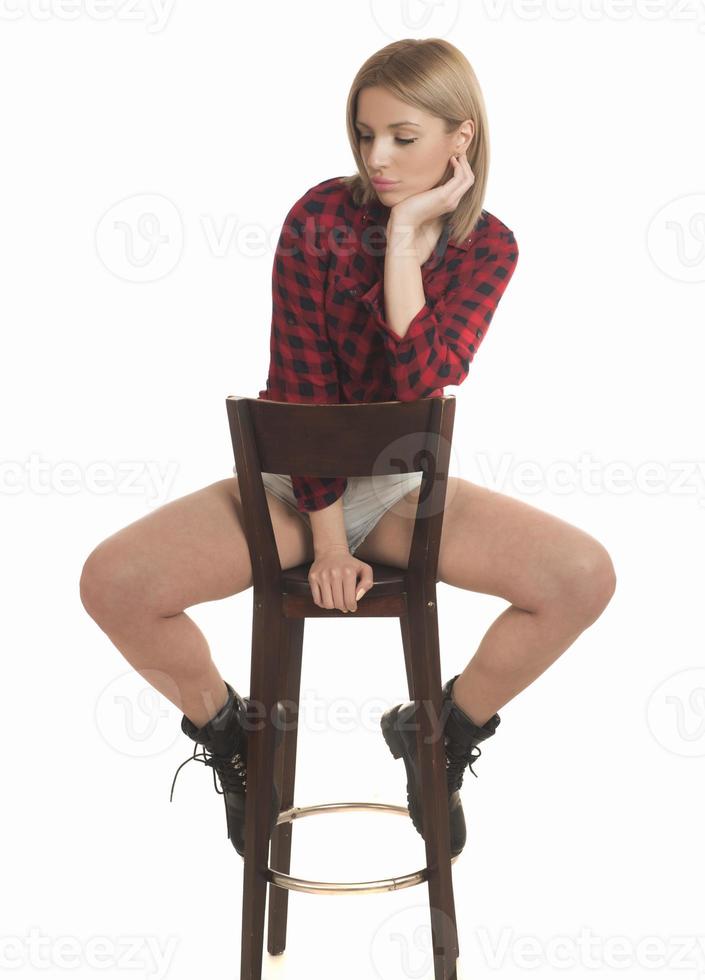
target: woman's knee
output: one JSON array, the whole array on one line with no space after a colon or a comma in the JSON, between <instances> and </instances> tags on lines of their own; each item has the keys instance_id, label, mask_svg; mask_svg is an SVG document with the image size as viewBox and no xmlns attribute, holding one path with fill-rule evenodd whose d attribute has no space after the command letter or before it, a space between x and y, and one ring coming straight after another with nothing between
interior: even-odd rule
<instances>
[{"instance_id":1,"label":"woman's knee","mask_svg":"<svg viewBox=\"0 0 705 980\"><path fill-rule=\"evenodd\" d=\"M90 616L97 621L105 620L118 609L135 608L145 599L146 593L137 565L108 540L100 544L92 551L84 562L79 582L79 591L82 604Z\"/></svg>"},{"instance_id":2,"label":"woman's knee","mask_svg":"<svg viewBox=\"0 0 705 980\"><path fill-rule=\"evenodd\" d=\"M105 556L105 549L103 545L98 545L88 556L84 562L79 581L79 590L80 598L84 608L92 618L98 619L105 606L107 597L109 592L110 574L109 564Z\"/></svg>"},{"instance_id":3,"label":"woman's knee","mask_svg":"<svg viewBox=\"0 0 705 980\"><path fill-rule=\"evenodd\" d=\"M562 613L572 610L589 624L598 618L608 604L616 589L616 572L610 554L600 542L588 535L586 541L576 548L570 559L560 572L559 603Z\"/></svg>"},{"instance_id":4,"label":"woman's knee","mask_svg":"<svg viewBox=\"0 0 705 980\"><path fill-rule=\"evenodd\" d=\"M86 559L80 578L80 594L84 607L95 620L123 622L126 616L137 617L144 615L171 616L197 604L231 596L248 588L252 581L251 565L247 545L238 514L238 504L230 479L216 483L165 505L117 532L99 544Z\"/></svg>"}]
</instances>

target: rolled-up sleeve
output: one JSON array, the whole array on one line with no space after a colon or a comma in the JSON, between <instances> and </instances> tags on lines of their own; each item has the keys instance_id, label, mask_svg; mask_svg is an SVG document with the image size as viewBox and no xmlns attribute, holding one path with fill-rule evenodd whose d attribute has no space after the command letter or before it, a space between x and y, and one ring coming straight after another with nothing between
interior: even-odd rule
<instances>
[{"instance_id":1,"label":"rolled-up sleeve","mask_svg":"<svg viewBox=\"0 0 705 980\"><path fill-rule=\"evenodd\" d=\"M324 310L325 254L320 245L320 228L316 225L315 210L307 211L305 194L292 208L286 218L279 237L272 271L272 316L270 340L270 365L265 389L259 392L259 398L274 401L302 403L339 403L340 393L337 366L327 336ZM317 477L291 474L298 511L305 512L323 509L333 503L344 493L348 479L339 476Z\"/></svg>"},{"instance_id":2,"label":"rolled-up sleeve","mask_svg":"<svg viewBox=\"0 0 705 980\"><path fill-rule=\"evenodd\" d=\"M487 331L498 304L514 272L518 259L518 247L513 231L499 231L466 253L443 296L436 302L427 297L422 307L410 322L405 335L400 338L391 328L384 318L383 285L379 280L361 297L368 307L384 340L386 355L398 400L412 400L427 397L447 385L460 385L467 375L472 362Z\"/></svg>"}]
</instances>

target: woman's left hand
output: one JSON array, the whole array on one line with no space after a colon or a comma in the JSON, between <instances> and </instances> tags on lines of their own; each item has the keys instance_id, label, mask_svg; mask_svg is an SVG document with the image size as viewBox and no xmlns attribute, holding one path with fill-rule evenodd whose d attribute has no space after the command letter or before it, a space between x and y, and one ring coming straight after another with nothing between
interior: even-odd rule
<instances>
[{"instance_id":1,"label":"woman's left hand","mask_svg":"<svg viewBox=\"0 0 705 980\"><path fill-rule=\"evenodd\" d=\"M455 210L463 196L475 182L475 176L465 153L451 156L451 165L454 170L453 175L442 185L410 196L391 208L389 218L405 230L412 229L416 232L423 226L441 216Z\"/></svg>"}]
</instances>

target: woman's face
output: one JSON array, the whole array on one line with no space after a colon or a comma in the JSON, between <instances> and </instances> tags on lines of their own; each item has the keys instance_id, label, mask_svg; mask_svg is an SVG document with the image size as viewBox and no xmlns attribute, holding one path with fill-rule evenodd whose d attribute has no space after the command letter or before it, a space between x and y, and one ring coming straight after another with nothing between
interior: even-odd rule
<instances>
[{"instance_id":1,"label":"woman's face","mask_svg":"<svg viewBox=\"0 0 705 980\"><path fill-rule=\"evenodd\" d=\"M369 178L381 177L398 182L387 188L375 187L375 191L382 203L390 207L410 196L440 185L451 177L453 172L450 157L455 153L465 152L474 134L473 120L466 120L455 132L445 133L443 121L401 101L380 85L362 89L358 96L356 126L359 139L359 149ZM402 126L392 126L403 121Z\"/></svg>"}]
</instances>

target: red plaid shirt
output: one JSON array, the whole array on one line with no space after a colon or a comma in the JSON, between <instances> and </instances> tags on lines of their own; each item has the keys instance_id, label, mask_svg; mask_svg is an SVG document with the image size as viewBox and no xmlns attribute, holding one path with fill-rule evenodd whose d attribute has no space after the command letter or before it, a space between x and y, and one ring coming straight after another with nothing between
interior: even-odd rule
<instances>
[{"instance_id":1,"label":"red plaid shirt","mask_svg":"<svg viewBox=\"0 0 705 980\"><path fill-rule=\"evenodd\" d=\"M266 389L259 392L259 399L304 403L343 403L406 400L442 396L444 385L459 385L464 379L517 264L518 248L513 231L484 209L471 237L457 244L450 241L448 221L433 253L420 268L426 301L411 321L402 339L385 323L383 279L386 223L391 209L377 200L358 208L340 178L330 178L309 189L291 208L282 228L273 265L270 363ZM305 512L328 507L345 492L347 478L291 476L298 510Z\"/></svg>"}]
</instances>

